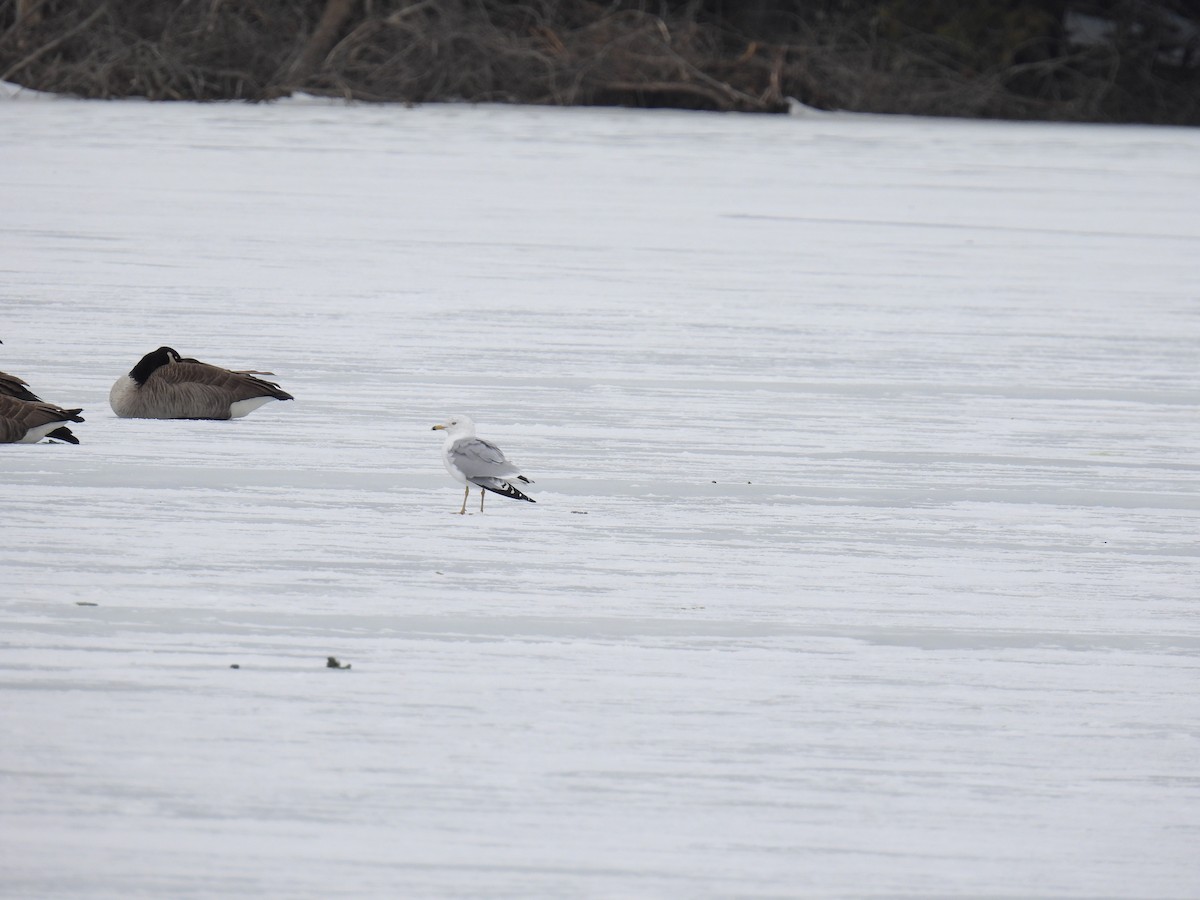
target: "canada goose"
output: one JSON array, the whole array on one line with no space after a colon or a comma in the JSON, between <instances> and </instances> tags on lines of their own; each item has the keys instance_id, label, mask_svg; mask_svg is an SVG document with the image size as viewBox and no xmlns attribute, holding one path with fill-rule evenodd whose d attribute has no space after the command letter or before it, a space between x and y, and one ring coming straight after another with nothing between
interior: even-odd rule
<instances>
[{"instance_id":1,"label":"canada goose","mask_svg":"<svg viewBox=\"0 0 1200 900\"><path fill-rule=\"evenodd\" d=\"M133 418L188 419L226 419L242 417L271 400L290 400L294 397L275 384L253 376L273 373L245 370L231 370L183 357L175 350L164 346L144 356L128 374L120 377L110 391L110 405L118 417Z\"/></svg>"},{"instance_id":2,"label":"canada goose","mask_svg":"<svg viewBox=\"0 0 1200 900\"><path fill-rule=\"evenodd\" d=\"M0 395L26 401L40 401L39 397L30 391L25 381L15 376L0 371Z\"/></svg>"},{"instance_id":3,"label":"canada goose","mask_svg":"<svg viewBox=\"0 0 1200 900\"><path fill-rule=\"evenodd\" d=\"M10 398L16 400L51 406L45 403L29 389L27 383L18 377L0 371L0 398ZM0 438L0 442L34 442L42 437L79 445L79 440L67 426L63 425L46 432L36 438ZM83 421L83 418L71 418L82 410L67 411L54 406L62 415L62 421ZM21 418L23 420L33 414L26 409ZM18 424L11 424L10 428L19 428ZM14 413L13 423L19 422Z\"/></svg>"},{"instance_id":4,"label":"canada goose","mask_svg":"<svg viewBox=\"0 0 1200 900\"><path fill-rule=\"evenodd\" d=\"M475 436L475 425L469 417L459 415L442 424L434 425L431 430L446 430L446 438L443 448L443 461L450 474L465 487L464 499L459 514L464 514L471 485L480 487L480 510L482 513L486 491L491 491L510 498L536 502L512 485L505 477L515 476L516 480L529 484L531 480L519 474L518 468L508 460L497 446Z\"/></svg>"},{"instance_id":5,"label":"canada goose","mask_svg":"<svg viewBox=\"0 0 1200 900\"><path fill-rule=\"evenodd\" d=\"M78 439L65 427L67 422L82 422L81 409L67 410L49 403L33 400L16 399L10 396L0 396L0 443L34 443L46 437L55 436L59 430L65 431L67 436L59 438L78 444Z\"/></svg>"}]
</instances>

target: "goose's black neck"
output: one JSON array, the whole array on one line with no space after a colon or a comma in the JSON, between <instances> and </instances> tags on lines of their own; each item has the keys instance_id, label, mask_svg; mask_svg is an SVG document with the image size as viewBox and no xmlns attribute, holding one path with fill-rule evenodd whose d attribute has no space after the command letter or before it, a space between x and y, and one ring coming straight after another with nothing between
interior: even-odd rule
<instances>
[{"instance_id":1,"label":"goose's black neck","mask_svg":"<svg viewBox=\"0 0 1200 900\"><path fill-rule=\"evenodd\" d=\"M179 359L180 355L172 348L164 346L145 355L130 372L130 376L139 386L144 384L151 374L159 368Z\"/></svg>"}]
</instances>

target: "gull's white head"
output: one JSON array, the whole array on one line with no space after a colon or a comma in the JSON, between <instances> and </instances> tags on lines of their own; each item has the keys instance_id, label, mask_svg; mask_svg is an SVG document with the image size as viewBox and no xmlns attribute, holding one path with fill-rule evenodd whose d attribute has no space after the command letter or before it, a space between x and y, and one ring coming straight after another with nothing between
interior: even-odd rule
<instances>
[{"instance_id":1,"label":"gull's white head","mask_svg":"<svg viewBox=\"0 0 1200 900\"><path fill-rule=\"evenodd\" d=\"M433 426L431 430L442 430L446 432L448 440L456 440L465 437L469 437L475 435L475 427L473 421L465 415L454 415L444 423Z\"/></svg>"}]
</instances>

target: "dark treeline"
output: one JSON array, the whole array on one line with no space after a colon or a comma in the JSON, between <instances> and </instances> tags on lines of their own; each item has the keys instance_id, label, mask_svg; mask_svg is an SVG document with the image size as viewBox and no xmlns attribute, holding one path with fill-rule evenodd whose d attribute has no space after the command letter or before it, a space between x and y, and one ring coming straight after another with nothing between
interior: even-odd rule
<instances>
[{"instance_id":1,"label":"dark treeline","mask_svg":"<svg viewBox=\"0 0 1200 900\"><path fill-rule=\"evenodd\" d=\"M781 112L790 98L824 109L977 117L1200 124L1200 4L1192 0L976 0L700 0L649 2L586 0L0 0L0 78L41 90L91 97L143 96L153 99L267 99L301 91L380 101L499 101L544 104L628 105Z\"/></svg>"}]
</instances>

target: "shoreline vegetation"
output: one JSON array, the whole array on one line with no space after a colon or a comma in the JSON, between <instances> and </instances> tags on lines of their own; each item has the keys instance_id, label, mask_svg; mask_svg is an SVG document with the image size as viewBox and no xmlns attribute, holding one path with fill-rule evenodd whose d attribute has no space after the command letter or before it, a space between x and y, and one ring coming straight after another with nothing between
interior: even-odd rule
<instances>
[{"instance_id":1,"label":"shoreline vegetation","mask_svg":"<svg viewBox=\"0 0 1200 900\"><path fill-rule=\"evenodd\" d=\"M0 79L41 91L93 98L143 97L154 100L269 100L300 92L364 101L417 103L447 101L647 107L786 113L793 100L817 109L977 118L1200 125L1200 10L1184 0L1122 0L1097 4L1064 0L988 0L966 5L953 0L690 0L683 2L600 2L593 0L138 0L0 0Z\"/></svg>"}]
</instances>

